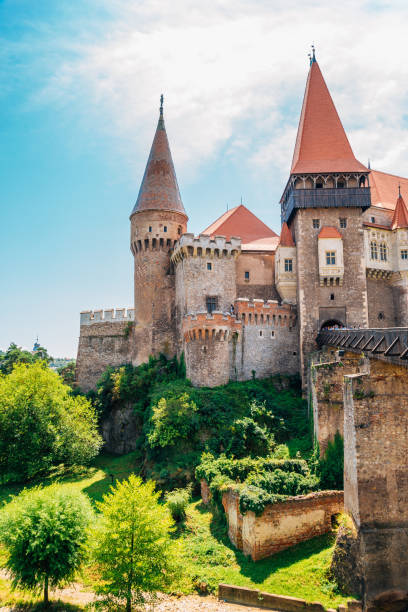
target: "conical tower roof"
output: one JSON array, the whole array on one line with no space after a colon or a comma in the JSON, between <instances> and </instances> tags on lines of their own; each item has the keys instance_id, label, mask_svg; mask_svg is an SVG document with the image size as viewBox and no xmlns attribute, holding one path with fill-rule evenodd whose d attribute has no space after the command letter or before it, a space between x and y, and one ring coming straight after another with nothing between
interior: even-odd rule
<instances>
[{"instance_id":1,"label":"conical tower roof","mask_svg":"<svg viewBox=\"0 0 408 612\"><path fill-rule=\"evenodd\" d=\"M398 197L392 220L391 229L408 228L408 210L406 205L400 193Z\"/></svg>"},{"instance_id":2,"label":"conical tower roof","mask_svg":"<svg viewBox=\"0 0 408 612\"><path fill-rule=\"evenodd\" d=\"M181 198L163 117L163 96L161 96L160 114L156 131L153 141L146 167L136 203L132 211L131 216L135 213L148 210L158 210L175 211L183 214L187 217Z\"/></svg>"},{"instance_id":3,"label":"conical tower roof","mask_svg":"<svg viewBox=\"0 0 408 612\"><path fill-rule=\"evenodd\" d=\"M279 244L280 246L289 247L294 247L295 245L292 234L286 222L285 221L282 225L282 226Z\"/></svg>"},{"instance_id":4,"label":"conical tower roof","mask_svg":"<svg viewBox=\"0 0 408 612\"><path fill-rule=\"evenodd\" d=\"M313 51L305 92L291 169L291 173L356 172L367 172L367 168L356 159L353 152L316 59Z\"/></svg>"}]
</instances>

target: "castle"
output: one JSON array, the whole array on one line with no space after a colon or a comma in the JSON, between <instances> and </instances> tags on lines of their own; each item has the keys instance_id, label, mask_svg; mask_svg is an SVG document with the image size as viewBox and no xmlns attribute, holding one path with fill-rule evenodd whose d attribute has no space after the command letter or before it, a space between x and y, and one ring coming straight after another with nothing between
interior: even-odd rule
<instances>
[{"instance_id":1,"label":"castle","mask_svg":"<svg viewBox=\"0 0 408 612\"><path fill-rule=\"evenodd\" d=\"M130 247L134 260L134 309L81 311L76 381L83 390L92 389L106 367L128 363L139 364L158 354L185 356L187 375L196 386L217 386L227 382L282 373L300 373L305 376L308 354L315 349L315 339L320 328L336 326L382 328L408 325L408 210L404 201L408 196L408 179L370 169L358 161L354 155L313 52L311 59L290 174L280 202L282 226L279 236L242 205L229 210L197 236L187 232L188 218L181 199L164 123L162 102L156 131L137 200L130 217L131 227Z\"/></svg>"}]
</instances>

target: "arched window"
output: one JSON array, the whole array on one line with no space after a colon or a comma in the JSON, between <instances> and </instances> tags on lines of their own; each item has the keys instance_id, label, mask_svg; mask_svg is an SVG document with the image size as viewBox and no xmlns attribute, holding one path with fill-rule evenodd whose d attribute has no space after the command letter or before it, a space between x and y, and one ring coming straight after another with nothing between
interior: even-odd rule
<instances>
[{"instance_id":1,"label":"arched window","mask_svg":"<svg viewBox=\"0 0 408 612\"><path fill-rule=\"evenodd\" d=\"M385 242L381 242L383 243L380 243L380 260L383 261L387 261L387 246Z\"/></svg>"},{"instance_id":2,"label":"arched window","mask_svg":"<svg viewBox=\"0 0 408 612\"><path fill-rule=\"evenodd\" d=\"M371 258L372 260L376 260L378 259L378 255L377 244L375 241L371 241L370 245L371 253Z\"/></svg>"}]
</instances>

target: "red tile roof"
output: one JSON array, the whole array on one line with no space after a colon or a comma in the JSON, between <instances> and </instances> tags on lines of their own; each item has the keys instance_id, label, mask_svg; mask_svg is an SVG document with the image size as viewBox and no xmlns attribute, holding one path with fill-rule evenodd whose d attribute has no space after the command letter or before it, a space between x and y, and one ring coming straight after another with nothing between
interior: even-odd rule
<instances>
[{"instance_id":1,"label":"red tile roof","mask_svg":"<svg viewBox=\"0 0 408 612\"><path fill-rule=\"evenodd\" d=\"M394 210L396 205L396 199L398 196L398 187L400 186L402 197L408 201L408 179L399 176L386 173L375 170L370 171L369 179L371 190L371 201L372 205L391 210Z\"/></svg>"},{"instance_id":2,"label":"red tile roof","mask_svg":"<svg viewBox=\"0 0 408 612\"><path fill-rule=\"evenodd\" d=\"M295 243L294 243L292 234L286 222L284 222L282 226L279 244L280 246L293 247L295 246Z\"/></svg>"},{"instance_id":3,"label":"red tile roof","mask_svg":"<svg viewBox=\"0 0 408 612\"><path fill-rule=\"evenodd\" d=\"M165 128L163 116L161 107L160 116L143 178L136 203L131 214L142 211L149 210L162 210L177 211L187 216L182 202L176 176L168 140Z\"/></svg>"},{"instance_id":4,"label":"red tile roof","mask_svg":"<svg viewBox=\"0 0 408 612\"><path fill-rule=\"evenodd\" d=\"M277 234L265 224L242 204L226 212L205 230L201 233L213 236L216 235L222 235L230 239L231 236L240 237L243 245L243 250L275 250L278 242Z\"/></svg>"},{"instance_id":5,"label":"red tile roof","mask_svg":"<svg viewBox=\"0 0 408 612\"><path fill-rule=\"evenodd\" d=\"M355 172L364 172L368 169L356 159L354 155L339 117L321 72L318 64L315 60L311 65L307 81L301 114L292 164L291 173Z\"/></svg>"},{"instance_id":6,"label":"red tile roof","mask_svg":"<svg viewBox=\"0 0 408 612\"><path fill-rule=\"evenodd\" d=\"M402 197L399 195L396 205L391 225L391 229L404 228L408 228L408 210L404 201Z\"/></svg>"},{"instance_id":7,"label":"red tile roof","mask_svg":"<svg viewBox=\"0 0 408 612\"><path fill-rule=\"evenodd\" d=\"M318 238L342 238L342 237L339 231L334 227L328 226L323 226L318 236Z\"/></svg>"}]
</instances>

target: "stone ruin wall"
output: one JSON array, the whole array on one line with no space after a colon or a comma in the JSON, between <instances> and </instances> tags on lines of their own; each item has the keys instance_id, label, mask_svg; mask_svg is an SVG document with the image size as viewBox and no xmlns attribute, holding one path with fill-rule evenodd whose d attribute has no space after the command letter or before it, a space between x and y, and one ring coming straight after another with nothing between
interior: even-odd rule
<instances>
[{"instance_id":1,"label":"stone ruin wall","mask_svg":"<svg viewBox=\"0 0 408 612\"><path fill-rule=\"evenodd\" d=\"M345 375L344 405L345 475L345 509L350 513L357 529L360 549L358 562L362 569L362 589L364 610L385 609L405 610L408 604L408 373L407 368L371 358L369 372Z\"/></svg>"},{"instance_id":2,"label":"stone ruin wall","mask_svg":"<svg viewBox=\"0 0 408 612\"><path fill-rule=\"evenodd\" d=\"M239 510L239 493L229 490L223 494L222 502L228 521L228 534L232 543L246 555L250 555L255 562L299 543L328 532L332 529L332 518L343 511L343 491L322 491L289 498L284 501L266 506L261 516L256 516L254 512L249 511L243 516Z\"/></svg>"},{"instance_id":3,"label":"stone ruin wall","mask_svg":"<svg viewBox=\"0 0 408 612\"><path fill-rule=\"evenodd\" d=\"M97 381L108 366L118 366L131 361L132 336L134 321L134 309L129 309L107 310L85 311L80 314L80 331L76 367L76 382L81 390L85 392L95 388Z\"/></svg>"}]
</instances>

